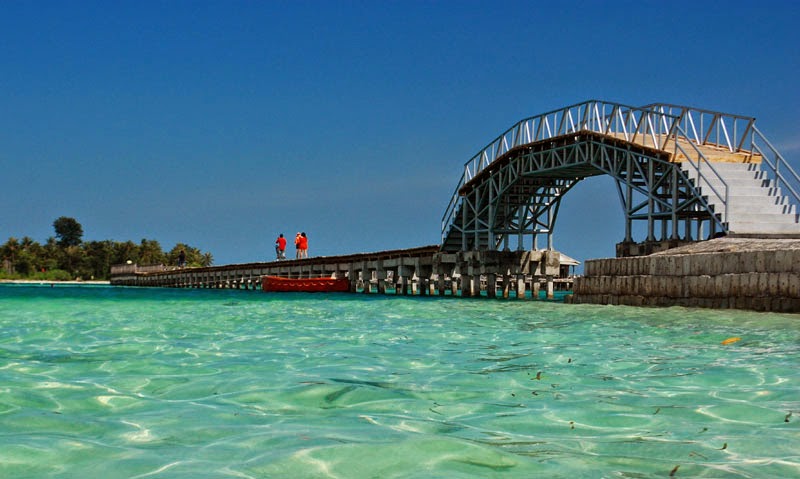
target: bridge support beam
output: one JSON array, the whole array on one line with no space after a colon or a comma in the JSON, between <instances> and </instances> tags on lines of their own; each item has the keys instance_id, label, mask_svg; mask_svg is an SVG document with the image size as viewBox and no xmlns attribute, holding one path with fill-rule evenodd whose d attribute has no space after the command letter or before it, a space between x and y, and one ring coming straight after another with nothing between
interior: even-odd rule
<instances>
[{"instance_id":1,"label":"bridge support beam","mask_svg":"<svg viewBox=\"0 0 800 479\"><path fill-rule=\"evenodd\" d=\"M510 274L506 274L502 276L502 297L505 299L509 298L510 292L511 276Z\"/></svg>"},{"instance_id":2,"label":"bridge support beam","mask_svg":"<svg viewBox=\"0 0 800 479\"><path fill-rule=\"evenodd\" d=\"M376 271L376 277L378 285L378 294L386 294L387 273L386 270L381 268Z\"/></svg>"},{"instance_id":3,"label":"bridge support beam","mask_svg":"<svg viewBox=\"0 0 800 479\"><path fill-rule=\"evenodd\" d=\"M432 265L427 265L419 264L416 268L416 273L418 280L419 290L418 294L426 296L432 294L431 290L434 285L431 280L432 274Z\"/></svg>"},{"instance_id":4,"label":"bridge support beam","mask_svg":"<svg viewBox=\"0 0 800 479\"><path fill-rule=\"evenodd\" d=\"M395 293L399 295L404 295L402 296L408 295L409 280L408 276L399 276L399 280L396 284L396 288Z\"/></svg>"},{"instance_id":5,"label":"bridge support beam","mask_svg":"<svg viewBox=\"0 0 800 479\"><path fill-rule=\"evenodd\" d=\"M434 258L439 277L437 279L439 293L443 294L442 278L450 273L452 294L457 295L459 288L461 296L466 297L480 296L484 290L486 296L493 298L498 296L498 285L500 289L500 295L506 299L510 296L510 290L514 288L517 298L526 298L526 284L528 277L532 278L531 287L534 291L534 298L538 294L540 278L550 277L551 290L555 290L553 278L559 274L560 254L555 251L490 251L461 252L454 255L441 254Z\"/></svg>"},{"instance_id":6,"label":"bridge support beam","mask_svg":"<svg viewBox=\"0 0 800 479\"><path fill-rule=\"evenodd\" d=\"M474 296L473 291L473 279L471 275L466 274L462 273L460 277L460 289L462 297L470 297Z\"/></svg>"},{"instance_id":7,"label":"bridge support beam","mask_svg":"<svg viewBox=\"0 0 800 479\"><path fill-rule=\"evenodd\" d=\"M368 269L364 269L361 273L363 289L362 292L365 294L370 294L372 291L372 285L373 271Z\"/></svg>"},{"instance_id":8,"label":"bridge support beam","mask_svg":"<svg viewBox=\"0 0 800 479\"><path fill-rule=\"evenodd\" d=\"M400 289L395 293L403 295L409 295L409 287L413 286L413 282L412 282L415 270L412 264L402 264L398 266L398 274L400 278L400 283L399 281Z\"/></svg>"},{"instance_id":9,"label":"bridge support beam","mask_svg":"<svg viewBox=\"0 0 800 479\"><path fill-rule=\"evenodd\" d=\"M526 283L524 274L516 274L516 295L517 299L526 299Z\"/></svg>"},{"instance_id":10,"label":"bridge support beam","mask_svg":"<svg viewBox=\"0 0 800 479\"><path fill-rule=\"evenodd\" d=\"M487 297L492 298L496 298L497 288L497 275L494 273L490 273L486 275L486 289Z\"/></svg>"}]
</instances>

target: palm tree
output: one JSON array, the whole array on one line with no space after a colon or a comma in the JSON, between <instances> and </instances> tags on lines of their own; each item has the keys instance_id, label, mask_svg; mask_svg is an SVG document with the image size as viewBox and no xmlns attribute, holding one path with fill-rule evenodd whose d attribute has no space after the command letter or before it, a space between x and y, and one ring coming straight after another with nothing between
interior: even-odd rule
<instances>
[{"instance_id":1,"label":"palm tree","mask_svg":"<svg viewBox=\"0 0 800 479\"><path fill-rule=\"evenodd\" d=\"M15 271L15 264L19 249L20 249L20 243L16 238L10 237L6 243L0 247L0 257L3 261L4 267L9 274L14 273Z\"/></svg>"}]
</instances>

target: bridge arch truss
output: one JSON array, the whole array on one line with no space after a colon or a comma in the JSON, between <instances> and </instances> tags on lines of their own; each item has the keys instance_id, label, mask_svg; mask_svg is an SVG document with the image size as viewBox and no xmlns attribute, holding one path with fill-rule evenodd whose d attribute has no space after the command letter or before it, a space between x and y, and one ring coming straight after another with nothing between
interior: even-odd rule
<instances>
[{"instance_id":1,"label":"bridge arch truss","mask_svg":"<svg viewBox=\"0 0 800 479\"><path fill-rule=\"evenodd\" d=\"M728 188L710 160L721 155L731 157L735 161L764 163L776 181L798 201L799 180L780 155L755 127L753 118L663 104L634 107L592 100L520 121L484 148L464 165L464 172L442 219L442 251L526 249L526 237L532 249L538 249L537 236L545 235L550 250L561 199L584 178L603 175L613 178L625 218L624 242L634 242L634 223L645 224L646 241L682 240L693 241L728 232ZM701 193L698 184L707 185Z\"/></svg>"}]
</instances>

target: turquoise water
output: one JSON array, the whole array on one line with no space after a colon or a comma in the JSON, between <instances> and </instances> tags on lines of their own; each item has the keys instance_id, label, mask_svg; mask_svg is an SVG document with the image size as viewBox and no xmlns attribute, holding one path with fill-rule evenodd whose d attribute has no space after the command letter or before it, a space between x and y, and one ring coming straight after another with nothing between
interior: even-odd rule
<instances>
[{"instance_id":1,"label":"turquoise water","mask_svg":"<svg viewBox=\"0 0 800 479\"><path fill-rule=\"evenodd\" d=\"M617 478L711 477L716 478L800 478L800 316L677 308L657 309L576 305L532 301L307 294L266 294L258 292L0 285L0 477L29 478L476 478L480 477ZM742 340L724 346L731 336Z\"/></svg>"}]
</instances>

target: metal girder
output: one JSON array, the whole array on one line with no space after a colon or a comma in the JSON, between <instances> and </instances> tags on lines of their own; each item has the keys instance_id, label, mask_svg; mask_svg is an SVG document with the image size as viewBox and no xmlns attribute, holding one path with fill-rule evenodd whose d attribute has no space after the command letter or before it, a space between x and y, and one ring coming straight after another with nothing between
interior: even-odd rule
<instances>
[{"instance_id":1,"label":"metal girder","mask_svg":"<svg viewBox=\"0 0 800 479\"><path fill-rule=\"evenodd\" d=\"M525 235L532 236L534 245L538 234L547 234L550 245L561 197L581 179L596 175L608 175L614 179L626 219L625 241L633 241L633 222L645 223L647 239L703 239L705 227L711 236L717 230L727 232L728 204L728 186L702 152L709 148L734 153L762 163L769 177L790 196L792 202L800 207L800 178L755 126L753 118L661 103L638 107L596 100L590 100L521 120L487 145L464 164L463 173L442 218L442 251L490 248L510 248L509 236L517 239L517 248L522 248ZM703 196L674 161L682 161L699 183L706 185ZM723 211L713 211L712 202Z\"/></svg>"},{"instance_id":2,"label":"metal girder","mask_svg":"<svg viewBox=\"0 0 800 479\"><path fill-rule=\"evenodd\" d=\"M648 222L648 240L656 237L656 221L667 221L670 237L674 239L680 230L676 223L687 220L712 222L719 220L677 164L667 161L665 153L592 132L579 132L515 149L476 176L460 189L460 221L453 223L451 230L461 241L443 241L443 250L499 249L508 248L516 241L516 249L524 249L524 236L531 236L535 246L537 235L546 234L550 246L561 200L568 190L584 178L599 175L614 177L626 217L626 240L631 238L631 222L639 220ZM667 229L662 226L661 236Z\"/></svg>"}]
</instances>

